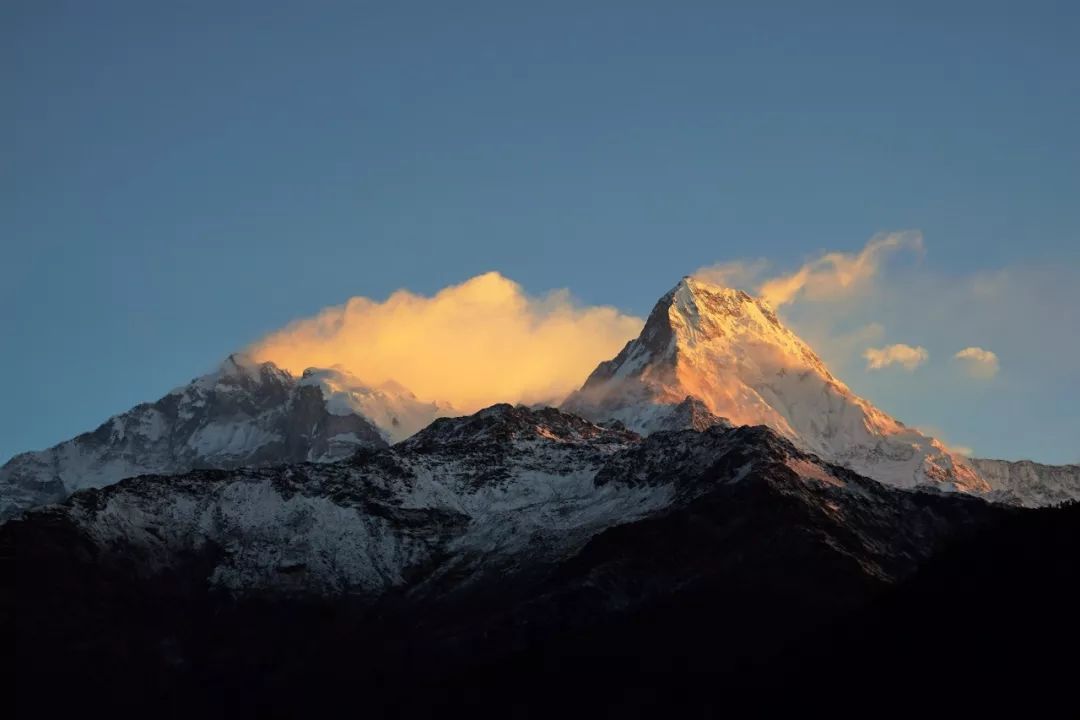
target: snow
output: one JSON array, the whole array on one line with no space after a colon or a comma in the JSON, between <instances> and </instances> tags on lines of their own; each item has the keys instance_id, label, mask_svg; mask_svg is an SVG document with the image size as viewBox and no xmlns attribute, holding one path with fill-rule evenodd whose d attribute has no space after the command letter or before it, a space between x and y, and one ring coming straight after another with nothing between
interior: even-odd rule
<instances>
[{"instance_id":1,"label":"snow","mask_svg":"<svg viewBox=\"0 0 1080 720\"><path fill-rule=\"evenodd\" d=\"M832 375L810 347L784 326L766 303L741 292L685 278L657 304L640 335L613 360L601 364L580 390L565 401L564 409L597 421L617 420L643 435L686 426L687 418L709 424L726 417L736 424L767 425L803 449L885 483L904 488L931 486L944 490L978 493L997 501L1036 506L1080 498L1080 468L966 459L954 454L936 440L906 426L859 397ZM353 453L357 445L380 443L377 437L362 437L368 424L347 419L361 417L369 421L388 443L404 442L435 419L456 414L447 403L420 399L395 382L370 385L338 368L309 368L299 379L272 365L235 353L213 371L172 392L157 403L140 405L110 419L99 429L43 451L19 455L0 468L0 520L24 509L57 501L82 488L103 487L135 475L183 473L195 467L230 467L302 460L332 462ZM547 493L576 498L587 485L588 473L572 477L531 470L541 474L514 488L515 495L479 494L461 506L463 491L454 478L429 477L402 497L407 507L420 507L427 496L470 516L495 508L515 512L513 503L543 503ZM310 386L321 390L324 414L311 411L310 395L299 392ZM564 443L558 431L537 427L538 439ZM540 452L550 462L561 463L548 447ZM701 401L692 408L685 408L687 397ZM490 415L504 411L498 406L481 412ZM302 445L295 455L284 454L295 445ZM294 437L301 421L306 435Z\"/></svg>"},{"instance_id":2,"label":"snow","mask_svg":"<svg viewBox=\"0 0 1080 720\"><path fill-rule=\"evenodd\" d=\"M767 304L744 293L685 277L654 309L641 335L615 361L617 368L595 373L563 407L596 420L617 419L638 432L651 433L667 409L690 396L702 400L709 411L738 425L767 425L804 449L886 483L902 487L929 485L985 494L991 487L959 456L953 455L939 442L903 425L861 398L833 376L809 346L785 327ZM654 340L668 333L672 339L668 346L657 347Z\"/></svg>"},{"instance_id":3,"label":"snow","mask_svg":"<svg viewBox=\"0 0 1080 720\"><path fill-rule=\"evenodd\" d=\"M1049 466L1025 460L1011 461L988 459L971 459L971 463L992 488L990 498L1029 507L1039 507L1080 500L1080 465Z\"/></svg>"},{"instance_id":4,"label":"snow","mask_svg":"<svg viewBox=\"0 0 1080 720\"><path fill-rule=\"evenodd\" d=\"M883 497L898 496L824 462L765 429L714 425L703 431L660 432L646 438L622 430L602 427L551 408L535 409L499 404L468 417L442 420L407 441L348 462L292 465L136 478L96 493L80 493L53 512L66 514L101 547L124 547L147 573L166 570L203 549L212 550L209 583L232 594L265 593L376 597L396 588L410 594L458 589L528 567L544 569L572 557L600 532L690 504L720 484L760 482L781 493L812 491L824 513L839 515L852 506L844 498L866 499L875 513ZM892 461L905 463L921 451L917 444L897 449ZM331 435L330 442L352 443L354 432Z\"/></svg>"},{"instance_id":5,"label":"snow","mask_svg":"<svg viewBox=\"0 0 1080 720\"><path fill-rule=\"evenodd\" d=\"M151 571L164 569L184 552L212 546L222 552L209 578L212 585L237 593L265 591L328 594L377 594L404 583L412 568L431 565L434 556L455 558L443 567L467 577L514 564L524 552L534 559L566 557L604 529L646 516L670 504L676 496L673 485L595 484L596 473L609 457L639 441L634 435L590 426L555 425L563 417L523 424L512 440L498 433L498 454L489 457L493 437L451 432L421 453L407 448L384 450L384 461L368 465L340 464L291 466L281 469L239 469L225 476L201 474L143 478L117 486L92 503L73 502L66 508L103 546L134 542ZM487 414L531 413L499 408Z\"/></svg>"},{"instance_id":6,"label":"snow","mask_svg":"<svg viewBox=\"0 0 1080 720\"><path fill-rule=\"evenodd\" d=\"M150 473L174 474L198 467L229 467L304 459L305 444L310 460L333 461L352 453L357 445L373 442L349 433L357 423L323 423L324 417L310 417L310 406L298 402L300 382L271 363L256 363L242 355L232 355L217 369L170 393L156 403L139 405L106 421L98 430L72 439L43 451L21 454L0 468L0 520L24 509L56 501L79 489L106 486L132 476ZM388 416L399 404L405 408L398 414L412 422L407 391L397 388L400 398L386 401L385 426L396 431ZM301 417L312 424L307 435L287 441L286 435ZM335 437L322 438L323 429Z\"/></svg>"},{"instance_id":7,"label":"snow","mask_svg":"<svg viewBox=\"0 0 1080 720\"><path fill-rule=\"evenodd\" d=\"M248 419L238 419L231 421L212 422L200 428L189 437L186 444L195 451L197 455L203 458L243 456L270 443L282 440L281 436L269 431Z\"/></svg>"},{"instance_id":8,"label":"snow","mask_svg":"<svg viewBox=\"0 0 1080 720\"><path fill-rule=\"evenodd\" d=\"M263 476L241 473L228 483L178 483L176 490L134 500L120 495L95 514L90 525L97 540L106 544L123 537L145 549L151 569L161 569L174 560L176 550L198 550L212 541L224 555L211 574L210 583L231 591L288 587L288 570L302 569L307 592L379 591L404 582L401 572L426 554L424 540L393 532L388 521L333 502L330 498L299 494L285 497Z\"/></svg>"},{"instance_id":9,"label":"snow","mask_svg":"<svg viewBox=\"0 0 1080 720\"><path fill-rule=\"evenodd\" d=\"M405 439L429 424L436 418L452 414L453 408L446 403L420 401L411 392L393 381L376 386L370 386L354 376L339 368L310 368L304 371L299 384L319 387L323 394L328 412L337 415L359 414L368 419L379 428L389 442L394 443Z\"/></svg>"},{"instance_id":10,"label":"snow","mask_svg":"<svg viewBox=\"0 0 1080 720\"><path fill-rule=\"evenodd\" d=\"M818 482L822 484L840 487L844 486L844 483L819 465L800 458L792 458L787 461L786 465L804 479L810 479Z\"/></svg>"}]
</instances>

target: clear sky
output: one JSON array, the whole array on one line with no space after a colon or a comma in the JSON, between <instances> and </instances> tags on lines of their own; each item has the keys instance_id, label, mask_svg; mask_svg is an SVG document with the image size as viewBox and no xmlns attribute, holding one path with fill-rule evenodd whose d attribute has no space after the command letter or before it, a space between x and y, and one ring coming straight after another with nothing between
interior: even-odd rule
<instances>
[{"instance_id":1,"label":"clear sky","mask_svg":"<svg viewBox=\"0 0 1080 720\"><path fill-rule=\"evenodd\" d=\"M905 342L930 349L926 370L875 372L827 347L849 384L904 420L931 425L983 455L1080 462L1080 346L1080 230L1080 5L1073 2L870 3L572 2L68 2L12 0L0 10L2 164L0 174L0 463L14 452L48 446L212 368L220 358L288 322L358 294L381 299L399 287L425 294L495 269L535 293L566 287L584 304L609 304L639 316L682 275L717 262L765 257L776 269L793 270L825 251L857 252L879 231L921 230L926 253L888 277L891 294L877 298L885 331L875 343ZM988 278L1007 278L1017 314L954 303L940 319L934 296ZM990 348L1002 358L999 378L967 386L945 371L947 357L967 344ZM791 311L798 329L815 334L808 306Z\"/></svg>"}]
</instances>

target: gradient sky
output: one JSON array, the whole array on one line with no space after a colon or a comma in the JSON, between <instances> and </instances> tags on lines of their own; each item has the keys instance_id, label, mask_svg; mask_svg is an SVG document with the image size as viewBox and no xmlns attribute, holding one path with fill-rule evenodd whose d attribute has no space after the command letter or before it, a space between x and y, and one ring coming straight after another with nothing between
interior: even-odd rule
<instances>
[{"instance_id":1,"label":"gradient sky","mask_svg":"<svg viewBox=\"0 0 1080 720\"><path fill-rule=\"evenodd\" d=\"M847 383L905 421L939 427L949 442L974 446L978 455L1080 462L1080 381L1076 381L1080 269L1080 8L1076 3L662 3L66 2L14 0L0 10L3 161L0 172L0 458L57 442L212 368L221 357L287 322L359 294L381 299L400 286L425 294L495 269L536 293L566 286L584 304L609 304L641 316L680 277L704 265L742 258L767 258L775 268L791 270L823 251L857 252L879 230L919 229L925 237L926 256L894 274L882 312L896 314L906 287L922 304L885 322L888 341L928 345L932 360L971 344L987 346L1003 357L998 383L969 387L946 373L869 373L857 361L840 362ZM962 308L935 326L934 292L1004 271L1028 310L1017 318ZM1011 335L1002 323L1032 324Z\"/></svg>"}]
</instances>

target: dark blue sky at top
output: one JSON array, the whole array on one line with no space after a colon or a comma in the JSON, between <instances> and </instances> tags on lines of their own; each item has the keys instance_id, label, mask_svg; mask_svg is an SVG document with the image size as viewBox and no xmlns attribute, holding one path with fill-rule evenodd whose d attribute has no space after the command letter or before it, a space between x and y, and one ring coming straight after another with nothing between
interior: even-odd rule
<instances>
[{"instance_id":1,"label":"dark blue sky at top","mask_svg":"<svg viewBox=\"0 0 1080 720\"><path fill-rule=\"evenodd\" d=\"M486 270L498 270L534 293L567 286L582 303L604 303L641 315L681 276L714 261L766 257L778 268L793 268L822 250L858 250L875 231L918 228L926 237L927 261L946 276L1023 264L1080 265L1080 42L1080 6L1074 3L358 2L64 2L15 0L0 9L3 161L0 172L0 458L62 440L139 401L156 398L271 329L357 294L380 299L401 286L426 294Z\"/></svg>"}]
</instances>

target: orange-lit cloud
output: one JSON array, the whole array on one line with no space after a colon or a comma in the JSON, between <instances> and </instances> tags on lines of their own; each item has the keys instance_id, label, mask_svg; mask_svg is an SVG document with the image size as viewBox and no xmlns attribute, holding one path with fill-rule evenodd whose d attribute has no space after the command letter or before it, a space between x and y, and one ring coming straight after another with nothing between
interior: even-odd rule
<instances>
[{"instance_id":1,"label":"orange-lit cloud","mask_svg":"<svg viewBox=\"0 0 1080 720\"><path fill-rule=\"evenodd\" d=\"M811 300L818 300L842 297L862 289L876 276L883 260L889 253L904 249L920 252L923 247L921 234L913 231L882 234L871 239L860 253L831 252L805 264L793 273L765 281L759 288L759 294L775 307L782 306L802 297Z\"/></svg>"},{"instance_id":2,"label":"orange-lit cloud","mask_svg":"<svg viewBox=\"0 0 1080 720\"><path fill-rule=\"evenodd\" d=\"M867 360L867 369L872 370L883 369L894 365L898 365L908 371L913 371L927 360L929 356L927 351L924 347L901 344L890 345L880 348L867 348L862 356Z\"/></svg>"},{"instance_id":3,"label":"orange-lit cloud","mask_svg":"<svg viewBox=\"0 0 1080 720\"><path fill-rule=\"evenodd\" d=\"M642 329L643 320L604 306L584 307L575 304L565 289L537 298L526 295L521 286L493 271L444 289L430 298L401 289L382 302L356 296L340 306L327 308L314 317L299 320L257 342L247 351L258 361L271 361L297 375L307 368L338 366L371 385L395 380L423 399L449 402L460 412L469 412L497 402L557 402L580 385L600 361L611 358Z\"/></svg>"},{"instance_id":4,"label":"orange-lit cloud","mask_svg":"<svg viewBox=\"0 0 1080 720\"><path fill-rule=\"evenodd\" d=\"M981 379L989 379L996 375L1000 368L998 357L994 352L978 347L972 346L955 353L954 358L962 363L968 373L973 377Z\"/></svg>"},{"instance_id":5,"label":"orange-lit cloud","mask_svg":"<svg viewBox=\"0 0 1080 720\"><path fill-rule=\"evenodd\" d=\"M692 275L697 279L718 286L739 289L756 293L760 278L768 266L768 262L764 258L750 261L739 260L720 263L700 268Z\"/></svg>"},{"instance_id":6,"label":"orange-lit cloud","mask_svg":"<svg viewBox=\"0 0 1080 720\"><path fill-rule=\"evenodd\" d=\"M1068 400L1076 399L1075 358L1080 357L1080 331L1075 310L1080 304L1080 268L1075 263L1026 260L1021 256L1007 266L986 266L993 258L951 253L929 254L926 262L904 262L913 251L921 255L922 241L919 233L906 233L907 240L879 234L864 249L849 253L825 253L783 275L785 269L759 261L730 262L698 270L706 280L710 271L718 271L720 280L755 294L767 291L782 320L813 347L834 373L848 381L852 388L887 411L894 411L899 394L917 397L920 416L904 409L905 420L918 423L948 416L955 411L954 387L961 372L998 391L980 400L997 411L971 416L971 427L995 428L994 438L1015 438L1008 425L1009 412L1020 407L1029 408L1028 419L1038 427L1037 437L1075 438L1080 432L1080 414L1067 412L1076 402L1047 403L1037 388L1051 387ZM915 341L937 357L953 358L947 363L922 363L914 373L866 369L865 349L880 349L898 340ZM841 269L860 268L862 281L820 285L834 265ZM1016 458L1022 440L978 450ZM1067 463L1078 461L1074 453L1038 457L1042 462ZM994 353L998 361L972 351L957 359L955 352L970 347ZM999 383L1006 375L1019 382Z\"/></svg>"},{"instance_id":7,"label":"orange-lit cloud","mask_svg":"<svg viewBox=\"0 0 1080 720\"><path fill-rule=\"evenodd\" d=\"M693 275L703 280L716 284L750 290L777 308L801 300L831 300L845 297L868 289L888 255L896 251L907 250L921 253L923 249L922 235L917 230L877 234L858 253L828 252L806 263L794 272L761 279L769 264L765 259L727 262L700 268Z\"/></svg>"}]
</instances>

